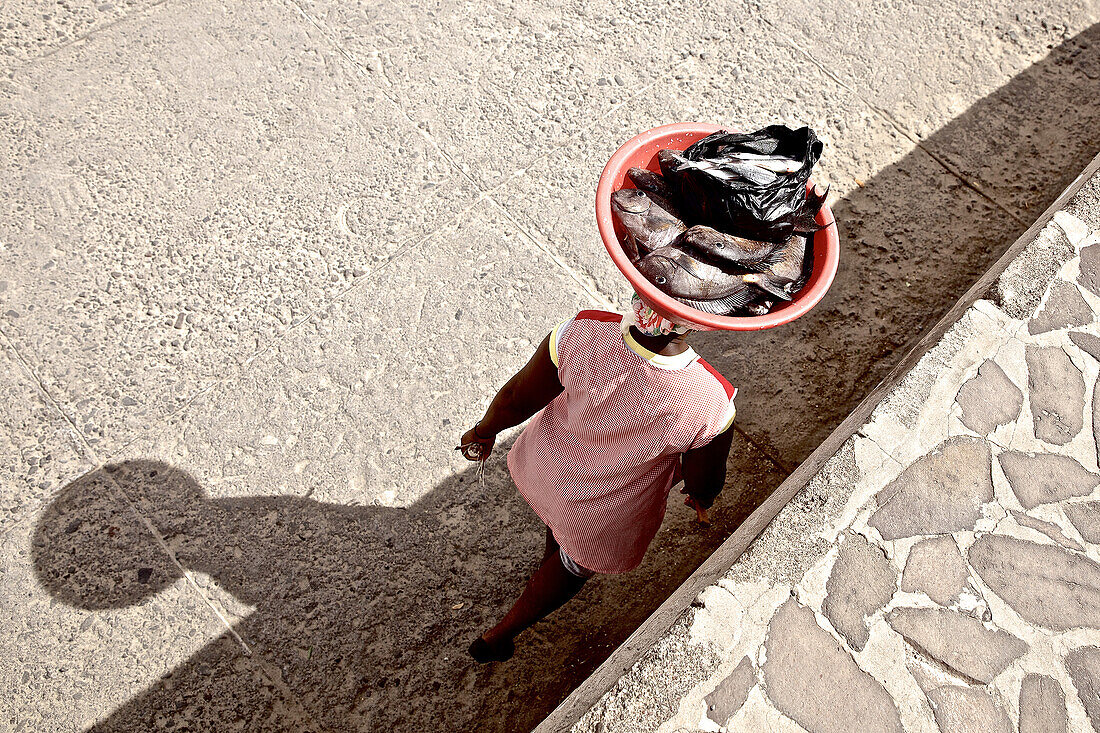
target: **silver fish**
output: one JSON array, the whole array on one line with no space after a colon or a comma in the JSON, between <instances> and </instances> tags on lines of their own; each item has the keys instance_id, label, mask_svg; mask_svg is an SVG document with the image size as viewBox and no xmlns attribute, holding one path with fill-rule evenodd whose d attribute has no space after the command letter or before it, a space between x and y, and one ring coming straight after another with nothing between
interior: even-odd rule
<instances>
[{"instance_id":1,"label":"silver fish","mask_svg":"<svg viewBox=\"0 0 1100 733\"><path fill-rule=\"evenodd\" d=\"M686 229L685 224L678 218L661 207L644 191L637 189L622 189L611 194L611 209L628 234L624 246L632 261L645 257L651 252L674 242Z\"/></svg>"},{"instance_id":2,"label":"silver fish","mask_svg":"<svg viewBox=\"0 0 1100 733\"><path fill-rule=\"evenodd\" d=\"M759 294L746 285L746 279L753 276L729 272L700 258L678 244L671 244L651 252L636 263L639 271L664 292L692 305L696 302L735 298L741 306Z\"/></svg>"},{"instance_id":3,"label":"silver fish","mask_svg":"<svg viewBox=\"0 0 1100 733\"><path fill-rule=\"evenodd\" d=\"M758 161L745 160L731 155L714 159L690 160L672 150L661 150L658 155L658 159L666 178L672 177L670 173L673 168L677 171L693 170L702 171L713 178L721 180L731 180L744 179L756 185L768 185L777 181L777 173L769 168L757 164Z\"/></svg>"},{"instance_id":4,"label":"silver fish","mask_svg":"<svg viewBox=\"0 0 1100 733\"><path fill-rule=\"evenodd\" d=\"M794 158L745 152L738 152L727 155L726 160L741 162L750 165L775 173L794 173L801 169L802 163Z\"/></svg>"},{"instance_id":5,"label":"silver fish","mask_svg":"<svg viewBox=\"0 0 1100 733\"><path fill-rule=\"evenodd\" d=\"M638 189L644 190L657 205L677 218L682 220L683 218L674 202L675 196L671 188L661 175L650 170L637 167L633 167L628 170L628 176Z\"/></svg>"},{"instance_id":6,"label":"silver fish","mask_svg":"<svg viewBox=\"0 0 1100 733\"><path fill-rule=\"evenodd\" d=\"M709 258L747 269L767 263L780 245L776 243L747 239L723 233L704 225L696 225L687 229L681 237L680 244L694 248Z\"/></svg>"},{"instance_id":7,"label":"silver fish","mask_svg":"<svg viewBox=\"0 0 1100 733\"><path fill-rule=\"evenodd\" d=\"M790 158L775 156L759 155L747 153L736 153L720 157L715 162L720 164L724 170L736 175L758 186L767 186L778 180L781 175L789 175L798 171L802 166L801 162Z\"/></svg>"},{"instance_id":8,"label":"silver fish","mask_svg":"<svg viewBox=\"0 0 1100 733\"><path fill-rule=\"evenodd\" d=\"M807 280L812 269L812 258L809 270L804 265L809 244L806 237L799 235L793 235L775 251L775 255L759 275L755 284L768 293L784 300L791 300L794 293L801 289Z\"/></svg>"}]
</instances>

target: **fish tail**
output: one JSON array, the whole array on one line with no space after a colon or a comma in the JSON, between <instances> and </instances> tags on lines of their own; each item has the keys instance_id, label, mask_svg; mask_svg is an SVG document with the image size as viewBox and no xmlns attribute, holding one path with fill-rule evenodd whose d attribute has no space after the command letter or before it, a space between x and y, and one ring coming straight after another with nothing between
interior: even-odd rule
<instances>
[{"instance_id":1,"label":"fish tail","mask_svg":"<svg viewBox=\"0 0 1100 733\"><path fill-rule=\"evenodd\" d=\"M831 183L825 189L824 193L819 196L816 192L818 188L815 186L807 192L805 208L815 215L824 206L831 188Z\"/></svg>"},{"instance_id":2,"label":"fish tail","mask_svg":"<svg viewBox=\"0 0 1100 733\"><path fill-rule=\"evenodd\" d=\"M815 217L824 205L831 189L831 185L825 188L824 194L818 195L816 186L807 192L805 202L798 212L791 218L791 224L795 233L808 234L824 229L826 225L818 224Z\"/></svg>"},{"instance_id":3,"label":"fish tail","mask_svg":"<svg viewBox=\"0 0 1100 733\"><path fill-rule=\"evenodd\" d=\"M737 292L723 298L711 300L696 300L684 298L676 298L681 302L700 311L716 315L726 315L735 310L743 307L756 297L754 292L747 287Z\"/></svg>"},{"instance_id":4,"label":"fish tail","mask_svg":"<svg viewBox=\"0 0 1100 733\"><path fill-rule=\"evenodd\" d=\"M652 250L641 243L635 235L628 230L625 237L620 240L623 249L626 253L631 262L635 263L649 254Z\"/></svg>"},{"instance_id":5,"label":"fish tail","mask_svg":"<svg viewBox=\"0 0 1100 733\"><path fill-rule=\"evenodd\" d=\"M826 225L819 224L811 214L805 213L794 216L791 221L793 233L802 234L811 234L825 228Z\"/></svg>"},{"instance_id":6,"label":"fish tail","mask_svg":"<svg viewBox=\"0 0 1100 733\"><path fill-rule=\"evenodd\" d=\"M745 282L750 284L775 297L787 301L792 300L792 296L785 288L778 286L770 280L766 274L758 273L748 275L744 276Z\"/></svg>"},{"instance_id":7,"label":"fish tail","mask_svg":"<svg viewBox=\"0 0 1100 733\"><path fill-rule=\"evenodd\" d=\"M621 238L620 241L622 248L627 255L631 262L635 262L640 259L637 244L635 238L628 232L625 237Z\"/></svg>"}]
</instances>

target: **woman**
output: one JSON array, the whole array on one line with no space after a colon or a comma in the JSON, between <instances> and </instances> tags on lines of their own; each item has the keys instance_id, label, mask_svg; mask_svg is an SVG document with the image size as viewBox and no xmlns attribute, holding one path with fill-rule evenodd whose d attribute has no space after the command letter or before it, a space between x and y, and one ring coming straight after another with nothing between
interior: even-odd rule
<instances>
[{"instance_id":1,"label":"woman","mask_svg":"<svg viewBox=\"0 0 1100 733\"><path fill-rule=\"evenodd\" d=\"M496 434L537 414L508 453L508 468L521 494L547 526L546 549L541 563L509 613L470 645L470 653L479 662L508 660L514 651L513 639L522 631L566 602L596 573L624 573L638 566L662 521L669 490L682 477L687 504L695 508L701 521L724 484L736 390L686 344L690 329L659 317L635 294L630 317L599 311L584 311L557 326L543 341L530 361L501 388L481 420L462 436L461 450L470 461L485 460L494 447Z\"/></svg>"}]
</instances>

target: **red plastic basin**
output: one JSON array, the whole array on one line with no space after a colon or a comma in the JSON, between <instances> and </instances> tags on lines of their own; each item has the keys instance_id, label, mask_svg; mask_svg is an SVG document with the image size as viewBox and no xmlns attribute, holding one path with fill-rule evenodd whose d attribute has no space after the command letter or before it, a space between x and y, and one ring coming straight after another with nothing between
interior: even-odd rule
<instances>
[{"instance_id":1,"label":"red plastic basin","mask_svg":"<svg viewBox=\"0 0 1100 733\"><path fill-rule=\"evenodd\" d=\"M833 214L826 204L815 219L825 227L813 235L814 268L807 284L788 302L780 303L768 314L761 316L732 317L709 314L686 305L667 295L646 279L632 264L622 247L620 237L625 238L625 232L612 214L610 196L616 190L635 187L626 175L629 168L640 167L660 173L656 153L662 149L684 150L693 143L719 130L732 128L700 123L680 123L655 128L642 133L623 144L606 164L601 175L596 196L596 215L600 235L614 263L645 303L663 317L702 330L750 331L771 328L791 321L806 313L823 298L835 277L839 260L839 239ZM812 180L807 183L808 188L813 186Z\"/></svg>"}]
</instances>

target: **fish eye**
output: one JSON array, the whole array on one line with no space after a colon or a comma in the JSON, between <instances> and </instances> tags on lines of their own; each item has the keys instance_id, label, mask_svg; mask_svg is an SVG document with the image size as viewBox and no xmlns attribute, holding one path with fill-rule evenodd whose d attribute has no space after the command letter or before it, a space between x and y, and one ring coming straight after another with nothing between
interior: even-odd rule
<instances>
[{"instance_id":1,"label":"fish eye","mask_svg":"<svg viewBox=\"0 0 1100 733\"><path fill-rule=\"evenodd\" d=\"M667 280L664 276L659 276L655 278L655 282L658 284L664 284L668 281Z\"/></svg>"}]
</instances>

